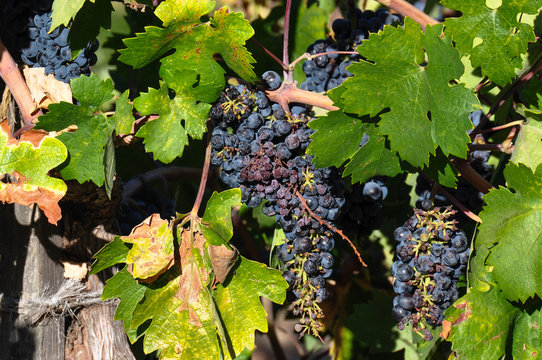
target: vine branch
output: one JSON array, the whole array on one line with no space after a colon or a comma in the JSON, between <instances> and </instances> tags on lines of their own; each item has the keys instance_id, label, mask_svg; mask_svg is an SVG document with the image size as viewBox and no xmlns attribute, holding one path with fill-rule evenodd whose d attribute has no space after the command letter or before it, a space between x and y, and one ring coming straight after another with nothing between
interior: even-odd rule
<instances>
[{"instance_id":1,"label":"vine branch","mask_svg":"<svg viewBox=\"0 0 542 360\"><path fill-rule=\"evenodd\" d=\"M300 89L298 89L294 83L283 83L279 89L272 91L265 91L270 100L280 104L285 110L288 109L288 104L292 102L301 103L318 107L328 110L338 110L339 108L333 105L332 99L324 95Z\"/></svg>"},{"instance_id":2,"label":"vine branch","mask_svg":"<svg viewBox=\"0 0 542 360\"><path fill-rule=\"evenodd\" d=\"M423 171L419 171L420 175L428 182L433 182L433 185L431 192L431 200L434 204L434 198L437 192L443 195L454 205L463 213L468 217L476 222L480 223L482 222L481 218L461 204L456 198L452 195L441 185L435 181L434 183Z\"/></svg>"},{"instance_id":3,"label":"vine branch","mask_svg":"<svg viewBox=\"0 0 542 360\"><path fill-rule=\"evenodd\" d=\"M423 30L428 25L434 25L439 24L439 22L407 2L403 0L376 0L380 3L394 10L400 14L404 16L408 16L421 25Z\"/></svg>"},{"instance_id":4,"label":"vine branch","mask_svg":"<svg viewBox=\"0 0 542 360\"><path fill-rule=\"evenodd\" d=\"M198 191L194 205L191 211L191 216L197 217L198 213L204 194L209 173L210 166L211 152L212 147L210 141L209 141L206 148L205 154L205 158L203 167L201 175L201 179Z\"/></svg>"},{"instance_id":5,"label":"vine branch","mask_svg":"<svg viewBox=\"0 0 542 360\"><path fill-rule=\"evenodd\" d=\"M461 211L468 217L478 223L482 223L482 219L477 215L468 209L464 206L453 196L446 190L441 186L440 187L439 192L442 194L451 202Z\"/></svg>"},{"instance_id":6,"label":"vine branch","mask_svg":"<svg viewBox=\"0 0 542 360\"><path fill-rule=\"evenodd\" d=\"M33 124L32 120L42 114L41 110L34 112L35 108L30 92L22 75L17 65L0 38L0 76L4 81L12 94L18 106L23 118L26 127L31 128Z\"/></svg>"},{"instance_id":7,"label":"vine branch","mask_svg":"<svg viewBox=\"0 0 542 360\"><path fill-rule=\"evenodd\" d=\"M489 190L494 187L478 173L474 170L466 160L457 158L452 158L450 161L452 162L464 178L471 184L479 191L485 194L489 192Z\"/></svg>"},{"instance_id":8,"label":"vine branch","mask_svg":"<svg viewBox=\"0 0 542 360\"><path fill-rule=\"evenodd\" d=\"M256 40L252 37L250 40L258 47L268 55L279 64L284 71L288 71L289 70L289 66L287 65L275 55L261 44Z\"/></svg>"},{"instance_id":9,"label":"vine branch","mask_svg":"<svg viewBox=\"0 0 542 360\"><path fill-rule=\"evenodd\" d=\"M522 120L518 120L502 125L498 126L483 130L482 130L477 134L483 134L500 130L510 127L517 126L517 125L521 125L525 122Z\"/></svg>"}]
</instances>

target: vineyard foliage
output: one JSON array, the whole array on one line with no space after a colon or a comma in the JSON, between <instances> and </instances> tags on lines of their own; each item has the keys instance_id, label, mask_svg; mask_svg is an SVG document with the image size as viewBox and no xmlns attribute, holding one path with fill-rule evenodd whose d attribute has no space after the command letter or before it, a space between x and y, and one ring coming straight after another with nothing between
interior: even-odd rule
<instances>
[{"instance_id":1,"label":"vineyard foliage","mask_svg":"<svg viewBox=\"0 0 542 360\"><path fill-rule=\"evenodd\" d=\"M429 359L448 354L459 359L535 359L541 356L542 238L542 46L539 40L542 0L503 0L494 5L485 0L442 0L441 5L460 12L436 25L420 24L407 15L401 25L386 25L377 33L371 33L356 50L362 58L347 69L354 75L326 94L337 108L326 112L314 106L316 116L308 125L314 132L306 154L313 155L316 167L341 167L344 180L359 184L381 175L391 179L389 205L385 199L382 230L354 241L368 267L356 270L357 279L345 286L338 279L330 289L329 306L323 305L327 326L321 334L335 359L356 359L358 354L389 353L407 359ZM209 0L169 0L137 3L156 16L121 41L104 44L116 52L113 62L149 78L149 87L128 90L111 77L85 76L70 81L74 102L51 104L34 128L14 139L5 121L0 132L0 169L9 179L0 183L0 200L8 203L37 204L51 223L56 224L62 216L59 203L68 190L64 181L92 182L112 195L113 183L123 166L119 146L127 134L141 140L146 152L164 167L193 155L191 149L208 142L210 110L228 83L261 85L259 78L266 69L282 70L260 48L248 43L252 37L279 56L282 50L284 4L272 9L266 17L243 13ZM255 232L259 247L272 250L269 264L255 261L231 244L239 228L232 225L232 210L242 213L241 190L236 188L214 193L199 191L192 209L165 220L155 213L133 228L129 235L119 235L96 254L91 274L116 266L120 269L107 282L101 299L121 298L114 318L122 321L130 342L142 341L144 353L156 352L160 359L233 359L254 349L256 332L268 332L268 322L261 297L286 306L288 287L275 251L285 234L275 230L275 239L264 243L265 225ZM413 214L407 207L417 199L407 195L418 171L445 187L454 188L461 177L472 181L484 194L483 210L469 219L465 228L472 243L467 275L462 285L462 296L446 311L443 325L430 329L435 338L423 340L410 326L399 332L391 316L392 304L390 274L394 230ZM293 1L294 18L290 22L290 56L301 56L309 44L332 33L328 25L330 13L340 1ZM120 8L102 0L54 1L52 27L73 24L74 40L93 36L79 19L102 8L99 23L108 28L108 11ZM492 151L491 161L496 170L489 186L466 173L460 165L477 148L471 144L478 129L468 115L480 109L488 116L482 120L490 136L485 148ZM345 243L334 250L336 268L352 257L352 249L338 236L335 241ZM293 72L295 79L304 80L300 62ZM209 148L203 165L203 174L209 170ZM259 207L253 217L264 218ZM144 13L130 10L134 18ZM383 247L375 256L373 246ZM381 5L368 1L374 9Z\"/></svg>"}]
</instances>

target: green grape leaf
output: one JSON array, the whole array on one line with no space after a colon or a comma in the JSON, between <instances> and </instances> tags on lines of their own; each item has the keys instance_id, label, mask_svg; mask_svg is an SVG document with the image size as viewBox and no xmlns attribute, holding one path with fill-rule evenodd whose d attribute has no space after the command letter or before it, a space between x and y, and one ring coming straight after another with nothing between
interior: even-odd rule
<instances>
[{"instance_id":1,"label":"green grape leaf","mask_svg":"<svg viewBox=\"0 0 542 360\"><path fill-rule=\"evenodd\" d=\"M5 120L0 123L0 175L7 175L9 180L0 182L0 201L4 203L17 203L23 205L37 204L39 208L43 211L49 222L56 225L58 221L62 216L60 207L58 203L66 193L67 187L63 180L49 176L48 171L60 165L66 160L68 153L64 144L57 139L50 136L44 131L30 130L22 133L20 139L12 138L8 122Z\"/></svg>"},{"instance_id":2,"label":"green grape leaf","mask_svg":"<svg viewBox=\"0 0 542 360\"><path fill-rule=\"evenodd\" d=\"M250 349L254 348L254 331L267 332L268 328L266 318L266 313L260 302L260 296L264 296L274 302L282 304L285 299L288 286L280 271L268 268L263 264L249 260L241 256L237 269L229 282L224 285L218 284L213 296L223 322L226 334L229 338L235 354L241 353L244 348Z\"/></svg>"},{"instance_id":3,"label":"green grape leaf","mask_svg":"<svg viewBox=\"0 0 542 360\"><path fill-rule=\"evenodd\" d=\"M51 25L50 30L53 30L60 25L68 26L70 21L74 18L77 13L82 7L87 0L55 0L52 5L52 21ZM90 0L88 1L94 2L94 0Z\"/></svg>"},{"instance_id":4,"label":"green grape leaf","mask_svg":"<svg viewBox=\"0 0 542 360\"><path fill-rule=\"evenodd\" d=\"M120 60L137 68L141 67L175 49L175 51L161 60L160 75L164 81L160 85L160 90L151 89L134 100L134 106L143 115L158 114L158 118L148 122L135 135L144 138L145 150L153 153L155 159L168 163L181 156L188 141L188 135L194 139L201 139L206 130L206 123L212 102L216 100L225 84L225 71L216 60L216 54L220 54L227 66L248 81L255 81L255 76L252 65L254 60L243 44L255 33L241 13L230 12L225 8L218 9L209 21L202 23L200 19L213 10L215 2L207 0L195 2L169 0L161 3L154 12L163 22L164 28L154 27L147 27L145 33L138 34L136 38L125 39L126 49L121 50ZM174 90L174 97L170 99L170 89Z\"/></svg>"},{"instance_id":5,"label":"green grape leaf","mask_svg":"<svg viewBox=\"0 0 542 360\"><path fill-rule=\"evenodd\" d=\"M520 90L519 95L522 102L531 109L538 109L542 108L542 80L534 76L527 84L527 85Z\"/></svg>"},{"instance_id":6,"label":"green grape leaf","mask_svg":"<svg viewBox=\"0 0 542 360\"><path fill-rule=\"evenodd\" d=\"M95 274L107 268L119 263L126 263L126 258L130 249L130 246L121 240L119 236L115 236L115 239L111 242L107 244L94 255L95 260L91 267L90 274Z\"/></svg>"},{"instance_id":7,"label":"green grape leaf","mask_svg":"<svg viewBox=\"0 0 542 360\"><path fill-rule=\"evenodd\" d=\"M514 150L512 154L511 161L515 163L522 163L528 166L533 172L542 162L542 110L530 109L519 109L518 112L525 116L527 119L526 123L522 125L515 142L514 146Z\"/></svg>"},{"instance_id":8,"label":"green grape leaf","mask_svg":"<svg viewBox=\"0 0 542 360\"><path fill-rule=\"evenodd\" d=\"M519 311L501 295L498 289L492 287L489 291L484 292L471 288L468 294L461 298L451 307L446 312L446 320L452 324L448 340L452 342L452 349L457 352L460 358L471 359L498 359L505 355L508 337Z\"/></svg>"},{"instance_id":9,"label":"green grape leaf","mask_svg":"<svg viewBox=\"0 0 542 360\"><path fill-rule=\"evenodd\" d=\"M126 263L133 264L132 274L135 278L146 279L160 274L167 270L174 260L174 240L169 221L161 219L159 214L154 214L146 219L140 224L133 228L130 235L121 237L122 241L133 244L126 258Z\"/></svg>"},{"instance_id":10,"label":"green grape leaf","mask_svg":"<svg viewBox=\"0 0 542 360\"><path fill-rule=\"evenodd\" d=\"M134 107L143 115L158 114L158 118L148 122L137 131L136 136L144 138L145 149L154 154L154 158L163 162L168 163L181 156L188 141L188 135L195 139L201 139L205 129L205 125L210 108L209 104L201 103L197 105L194 98L186 102L186 96L177 96L171 100L168 93L168 89L164 82L161 82L161 87L157 90L151 88L148 93L144 93L139 97L134 100ZM184 120L185 126L181 126Z\"/></svg>"},{"instance_id":11,"label":"green grape leaf","mask_svg":"<svg viewBox=\"0 0 542 360\"><path fill-rule=\"evenodd\" d=\"M135 120L133 113L133 106L130 102L129 95L129 90L127 90L119 96L116 101L115 112L111 117L111 119L115 125L115 130L117 134L127 134L131 132L133 124Z\"/></svg>"},{"instance_id":12,"label":"green grape leaf","mask_svg":"<svg viewBox=\"0 0 542 360\"><path fill-rule=\"evenodd\" d=\"M202 223L200 229L207 239L210 244L218 246L225 244L230 240L233 235L233 230L231 218L231 213L232 207L239 206L241 205L241 190L237 188L235 189L231 189L220 193L214 192L211 197L206 207L205 213L202 219Z\"/></svg>"},{"instance_id":13,"label":"green grape leaf","mask_svg":"<svg viewBox=\"0 0 542 360\"><path fill-rule=\"evenodd\" d=\"M222 284L218 284L215 290L210 289L212 266L206 251L207 241L200 232L192 232L187 229L179 229L180 246L179 251L181 269L174 267L163 276L169 276L169 282L162 286L149 287L141 301L134 310L130 328L134 329L151 320L145 334L143 345L145 354L161 348L160 359L167 359L218 359L222 354L225 359L233 358L245 348L252 349L254 345L254 330L266 331L265 312L259 302L260 294L280 303L284 301L287 284L278 271L241 258L229 280Z\"/></svg>"},{"instance_id":14,"label":"green grape leaf","mask_svg":"<svg viewBox=\"0 0 542 360\"><path fill-rule=\"evenodd\" d=\"M525 301L536 294L542 296L542 263L539 258L542 251L542 166L539 166L535 174L526 166L522 164L509 163L503 172L508 184L508 188L493 189L483 197L486 205L480 215L482 222L477 240L477 247L489 247L496 243L492 248L486 263L494 267L494 278L507 299ZM508 190L513 188L515 192Z\"/></svg>"},{"instance_id":15,"label":"green grape leaf","mask_svg":"<svg viewBox=\"0 0 542 360\"><path fill-rule=\"evenodd\" d=\"M130 326L132 318L132 315L138 304L142 299L145 293L148 288L140 283L132 276L128 270L128 266L126 266L107 281L102 293L101 299L105 301L110 299L121 298L114 316L114 320L122 320L124 325L125 331L132 343L136 341L138 337L143 334L136 328L131 328Z\"/></svg>"},{"instance_id":16,"label":"green grape leaf","mask_svg":"<svg viewBox=\"0 0 542 360\"><path fill-rule=\"evenodd\" d=\"M465 159L467 152L467 144L470 140L466 132L473 127L468 117L469 113L481 107L472 90L466 88L461 84L451 84L452 81L460 78L464 71L458 52L452 47L450 37L441 38L442 25L428 26L424 35L421 31L420 25L406 17L404 28L389 26L377 34L373 34L358 47L358 52L368 60L353 64L347 69L355 75L346 80L341 87L334 89L331 93L341 92L342 110L360 115L379 116L378 129L379 133L388 137L392 151L397 151L400 157L414 166L419 167L429 162L429 155L434 154L438 145L446 157L451 154ZM423 64L427 56L427 65Z\"/></svg>"},{"instance_id":17,"label":"green grape leaf","mask_svg":"<svg viewBox=\"0 0 542 360\"><path fill-rule=\"evenodd\" d=\"M343 176L352 175L352 182L363 182L377 175L384 175L393 176L400 172L399 160L395 153L386 148L386 141L384 137L378 134L376 127L372 124L350 116L340 111L331 111L326 116L318 117L310 122L308 126L317 131L311 136L313 140L307 149L307 153L314 155L314 162L317 167L342 166L344 162L348 161ZM360 147L364 133L369 136L368 142ZM338 137L343 141L335 141Z\"/></svg>"},{"instance_id":18,"label":"green grape leaf","mask_svg":"<svg viewBox=\"0 0 542 360\"><path fill-rule=\"evenodd\" d=\"M536 14L542 6L542 0L502 0L500 6L493 8L489 6L486 0L442 0L442 5L461 12L463 16L454 18L446 18L445 27L446 34L452 37L456 47L462 55L470 55L470 60L474 67L481 67L482 74L499 85L503 86L510 82L515 76L515 69L523 68L521 55L527 52L527 43L535 40L535 35L532 26L518 21L521 13Z\"/></svg>"},{"instance_id":19,"label":"green grape leaf","mask_svg":"<svg viewBox=\"0 0 542 360\"><path fill-rule=\"evenodd\" d=\"M429 161L429 165L423 168L424 173L428 176L431 180L436 181L443 186L452 188L456 188L457 179L456 175L457 171L451 164L448 158L443 155L441 151L438 148L436 156L431 156Z\"/></svg>"},{"instance_id":20,"label":"green grape leaf","mask_svg":"<svg viewBox=\"0 0 542 360\"><path fill-rule=\"evenodd\" d=\"M214 60L214 54L220 54L228 67L244 79L250 82L256 80L252 65L255 61L243 45L254 33L247 20L243 19L243 14L229 11L225 8L218 9L209 21L201 23L201 18L211 12L215 5L215 1L205 0L200 1L168 0L161 3L154 13L163 22L164 28L150 26L145 28L146 32L138 34L136 38L125 39L124 43L128 48L120 50L121 55L118 59L136 68L140 68L175 48L176 52L166 58L173 59L169 64L164 63L163 66L174 66L184 70L196 71L202 83L207 84L216 83L219 77L223 83L224 69Z\"/></svg>"},{"instance_id":21,"label":"green grape leaf","mask_svg":"<svg viewBox=\"0 0 542 360\"><path fill-rule=\"evenodd\" d=\"M539 358L542 352L542 338L541 334L542 320L542 313L540 309L538 309L531 312L523 312L516 320L516 324L515 324L512 348L512 358L519 360L534 360Z\"/></svg>"},{"instance_id":22,"label":"green grape leaf","mask_svg":"<svg viewBox=\"0 0 542 360\"><path fill-rule=\"evenodd\" d=\"M61 131L75 125L77 130L73 132L69 131L62 132L58 137L68 148L69 156L69 162L60 171L63 178L67 180L74 179L81 183L90 180L99 186L103 185L105 179L104 162L104 147L115 126L112 120L101 111L100 107L113 98L113 84L110 78L102 81L93 73L90 77L82 76L71 81L71 85L74 98L79 101L81 105L75 105L65 102L50 105L48 114L39 117L39 122L36 127L52 131Z\"/></svg>"}]
</instances>

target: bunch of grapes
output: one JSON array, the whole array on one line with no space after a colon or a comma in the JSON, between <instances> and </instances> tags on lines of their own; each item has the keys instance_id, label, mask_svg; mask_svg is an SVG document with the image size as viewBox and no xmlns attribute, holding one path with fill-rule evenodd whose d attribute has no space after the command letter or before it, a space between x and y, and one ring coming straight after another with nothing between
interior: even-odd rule
<instances>
[{"instance_id":1,"label":"bunch of grapes","mask_svg":"<svg viewBox=\"0 0 542 360\"><path fill-rule=\"evenodd\" d=\"M61 26L50 32L52 0L28 0L24 1L11 1L5 4L2 9L2 26L0 34L14 58L32 67L43 67L47 75L52 73L58 80L66 82L83 74L90 75L90 67L96 63L96 57L95 52L98 47L97 41L82 49L75 59L72 59L72 51L68 42L69 29Z\"/></svg>"},{"instance_id":2,"label":"bunch of grapes","mask_svg":"<svg viewBox=\"0 0 542 360\"><path fill-rule=\"evenodd\" d=\"M328 298L325 279L331 275L334 259L330 252L334 248L333 225L345 203L344 191L339 172L334 168L316 169L312 162L312 157L304 154L313 131L306 125L311 119L305 107L293 106L288 114L279 104L271 102L263 91L253 91L243 85L227 87L211 111L211 118L216 126L211 135L212 163L220 167L220 177L228 186L241 188L243 202L251 207L258 207L264 200L263 211L269 216L274 216L285 233L284 243L277 247L277 253L288 269L282 274L288 282L294 298L292 302L294 314L302 316L297 328L301 333L309 332L316 335L321 325L319 320L323 315L318 303ZM272 75L269 79L278 77L278 73Z\"/></svg>"},{"instance_id":3,"label":"bunch of grapes","mask_svg":"<svg viewBox=\"0 0 542 360\"><path fill-rule=\"evenodd\" d=\"M470 250L470 244L464 232L457 228L457 222L454 218L455 212L451 207L443 208L437 207L427 211L415 209L414 214L405 224L395 230L394 237L398 244L396 248L396 254L398 258L392 265L392 274L395 278L393 286L396 296L393 301L393 307L392 314L401 330L408 322L412 323L414 330L422 334L426 340L430 340L432 336L429 330L429 326L437 326L441 324L444 318L443 312L458 299L457 280L466 273Z\"/></svg>"},{"instance_id":4,"label":"bunch of grapes","mask_svg":"<svg viewBox=\"0 0 542 360\"><path fill-rule=\"evenodd\" d=\"M479 191L463 177L458 177L457 189L447 188L444 189L471 211L476 212L480 211L484 203L482 199L483 193ZM434 194L432 199L432 190L433 184L422 176L418 176L415 191L418 196L416 203L416 207L427 210L434 206L448 206L452 204L441 194ZM490 181L493 171L493 166L488 164L488 160L490 155L489 151L476 150L471 152L468 159L470 166L486 180ZM478 110L470 114L470 118L474 126L478 125L483 115L482 111ZM482 135L477 135L474 139L473 144L484 144L485 140ZM461 221L465 220L460 217L457 219Z\"/></svg>"},{"instance_id":5,"label":"bunch of grapes","mask_svg":"<svg viewBox=\"0 0 542 360\"><path fill-rule=\"evenodd\" d=\"M362 40L367 39L370 33L377 32L382 29L384 25L395 25L401 23L401 18L397 15L391 14L386 9L382 8L374 12L370 10L362 11L357 9L355 16L355 22L353 25L350 20L344 19L336 19L332 24L332 29L334 33L334 39L330 37L326 39L317 40L307 48L307 53L313 55L329 52L344 51L352 51L361 44ZM327 91L340 85L344 80L352 75L346 68L355 61L359 61L361 57L357 54L353 55L326 54L314 57L312 60L305 61L302 68L307 78L307 80L300 85L300 88L310 91L322 92Z\"/></svg>"}]
</instances>

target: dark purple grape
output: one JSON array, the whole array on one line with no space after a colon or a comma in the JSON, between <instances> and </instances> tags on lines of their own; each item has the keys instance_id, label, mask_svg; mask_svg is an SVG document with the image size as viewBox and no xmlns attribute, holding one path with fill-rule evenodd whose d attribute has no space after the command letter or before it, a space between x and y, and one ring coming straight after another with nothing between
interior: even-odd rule
<instances>
[{"instance_id":1,"label":"dark purple grape","mask_svg":"<svg viewBox=\"0 0 542 360\"><path fill-rule=\"evenodd\" d=\"M468 248L468 241L466 236L464 232L460 231L461 232L457 232L455 236L451 239L451 243L454 250L458 253L460 253L464 251Z\"/></svg>"},{"instance_id":2,"label":"dark purple grape","mask_svg":"<svg viewBox=\"0 0 542 360\"><path fill-rule=\"evenodd\" d=\"M282 80L280 76L277 72L273 71L266 71L262 76L262 78L266 85L269 90L276 90L280 87Z\"/></svg>"},{"instance_id":3,"label":"dark purple grape","mask_svg":"<svg viewBox=\"0 0 542 360\"><path fill-rule=\"evenodd\" d=\"M392 310L392 315L394 319L398 322L399 322L411 315L411 312L407 310L406 310L399 306L395 306Z\"/></svg>"},{"instance_id":4,"label":"dark purple grape","mask_svg":"<svg viewBox=\"0 0 542 360\"><path fill-rule=\"evenodd\" d=\"M328 298L329 294L326 288L322 287L318 289L316 293L316 302L320 303L324 301Z\"/></svg>"},{"instance_id":5,"label":"dark purple grape","mask_svg":"<svg viewBox=\"0 0 542 360\"><path fill-rule=\"evenodd\" d=\"M304 271L310 276L311 275L315 275L318 270L318 268L317 263L311 260L306 260L303 266Z\"/></svg>"},{"instance_id":6,"label":"dark purple grape","mask_svg":"<svg viewBox=\"0 0 542 360\"><path fill-rule=\"evenodd\" d=\"M312 242L309 237L303 236L305 237L301 237L294 240L294 248L297 253L304 253L310 251L312 248Z\"/></svg>"},{"instance_id":7,"label":"dark purple grape","mask_svg":"<svg viewBox=\"0 0 542 360\"><path fill-rule=\"evenodd\" d=\"M322 288L324 287L326 282L323 276L319 275L318 276L310 278L310 280L309 280L311 285L317 288Z\"/></svg>"},{"instance_id":8,"label":"dark purple grape","mask_svg":"<svg viewBox=\"0 0 542 360\"><path fill-rule=\"evenodd\" d=\"M332 255L329 253L323 252L325 253L321 253L320 258L320 263L323 268L328 269L332 267L334 263L334 259Z\"/></svg>"},{"instance_id":9,"label":"dark purple grape","mask_svg":"<svg viewBox=\"0 0 542 360\"><path fill-rule=\"evenodd\" d=\"M454 268L459 265L459 259L455 250L450 248L447 248L442 256L442 263L446 265Z\"/></svg>"},{"instance_id":10,"label":"dark purple grape","mask_svg":"<svg viewBox=\"0 0 542 360\"><path fill-rule=\"evenodd\" d=\"M411 266L408 265L403 263L397 267L395 272L392 274L398 279L404 282L410 280L414 275L414 271Z\"/></svg>"},{"instance_id":11,"label":"dark purple grape","mask_svg":"<svg viewBox=\"0 0 542 360\"><path fill-rule=\"evenodd\" d=\"M292 272L288 271L284 271L283 274L282 273L284 279L288 282L289 288L293 288L293 287L295 283L296 277Z\"/></svg>"},{"instance_id":12,"label":"dark purple grape","mask_svg":"<svg viewBox=\"0 0 542 360\"><path fill-rule=\"evenodd\" d=\"M411 231L407 228L403 227L398 227L394 232L394 239L399 242L403 241L404 240L408 240L409 236L411 235Z\"/></svg>"},{"instance_id":13,"label":"dark purple grape","mask_svg":"<svg viewBox=\"0 0 542 360\"><path fill-rule=\"evenodd\" d=\"M438 286L443 289L448 289L452 283L452 279L444 274L440 273L435 273L434 278L434 280L437 285Z\"/></svg>"},{"instance_id":14,"label":"dark purple grape","mask_svg":"<svg viewBox=\"0 0 542 360\"><path fill-rule=\"evenodd\" d=\"M412 310L414 306L414 303L413 296L409 294L401 294L399 297L398 302L399 306L404 309L407 310Z\"/></svg>"},{"instance_id":15,"label":"dark purple grape","mask_svg":"<svg viewBox=\"0 0 542 360\"><path fill-rule=\"evenodd\" d=\"M334 249L334 239L326 236L322 236L317 244L318 249L322 250L320 251L328 252Z\"/></svg>"},{"instance_id":16,"label":"dark purple grape","mask_svg":"<svg viewBox=\"0 0 542 360\"><path fill-rule=\"evenodd\" d=\"M414 292L414 287L410 285L405 282L400 281L396 279L394 282L393 289L394 287L394 292L398 294L409 293L410 293Z\"/></svg>"},{"instance_id":17,"label":"dark purple grape","mask_svg":"<svg viewBox=\"0 0 542 360\"><path fill-rule=\"evenodd\" d=\"M416 270L423 274L428 274L432 272L433 268L433 263L431 260L429 256L421 255L423 256L419 256L415 262Z\"/></svg>"},{"instance_id":18,"label":"dark purple grape","mask_svg":"<svg viewBox=\"0 0 542 360\"><path fill-rule=\"evenodd\" d=\"M461 265L466 265L468 262L470 254L470 250L468 249L458 254L459 260Z\"/></svg>"}]
</instances>

